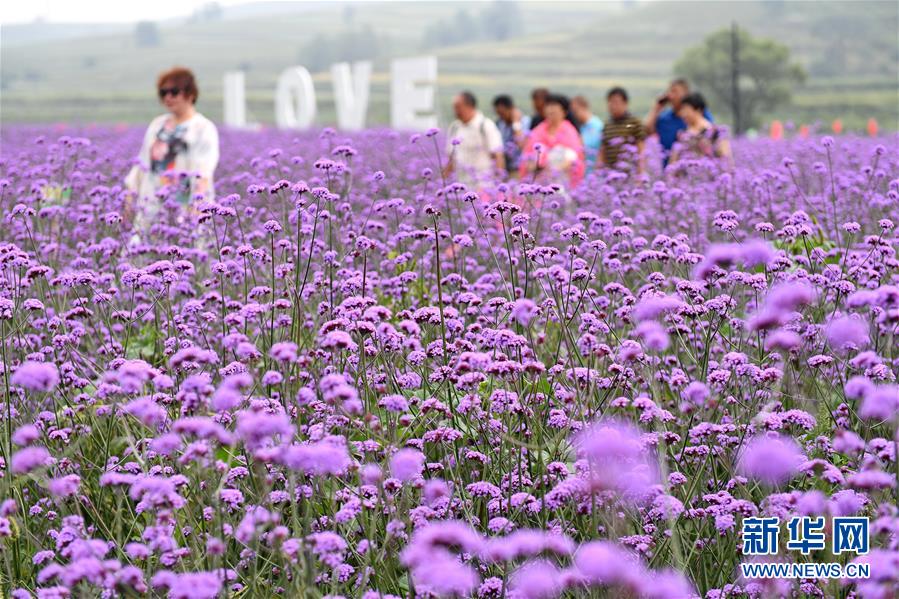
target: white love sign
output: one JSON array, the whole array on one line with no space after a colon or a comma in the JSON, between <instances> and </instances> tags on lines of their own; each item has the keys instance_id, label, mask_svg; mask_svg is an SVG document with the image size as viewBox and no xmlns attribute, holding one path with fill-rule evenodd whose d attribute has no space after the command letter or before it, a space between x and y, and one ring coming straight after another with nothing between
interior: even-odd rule
<instances>
[{"instance_id":1,"label":"white love sign","mask_svg":"<svg viewBox=\"0 0 899 599\"><path fill-rule=\"evenodd\" d=\"M437 116L434 112L437 76L437 58L433 56L395 60L391 64L391 125L397 129L425 130L437 126Z\"/></svg>"},{"instance_id":2,"label":"white love sign","mask_svg":"<svg viewBox=\"0 0 899 599\"><path fill-rule=\"evenodd\" d=\"M244 72L239 71L227 72L224 77L224 122L230 126L235 127L243 127L247 126L246 117L245 84Z\"/></svg>"},{"instance_id":3,"label":"white love sign","mask_svg":"<svg viewBox=\"0 0 899 599\"><path fill-rule=\"evenodd\" d=\"M334 64L331 68L338 127L344 130L360 130L364 128L367 113L372 62L356 62L351 69L349 64L345 63Z\"/></svg>"},{"instance_id":4,"label":"white love sign","mask_svg":"<svg viewBox=\"0 0 899 599\"><path fill-rule=\"evenodd\" d=\"M432 56L393 60L391 64L390 75L391 126L400 130L424 130L437 125L435 109L437 74L437 58ZM331 67L338 127L343 130L359 130L365 128L373 63L366 61L353 63L338 63ZM314 84L310 73L305 67L295 66L287 69L278 77L275 93L275 119L278 127L284 129L309 129L314 123L317 109ZM231 127L247 127L244 73L239 71L225 73L224 84L224 124Z\"/></svg>"},{"instance_id":5,"label":"white love sign","mask_svg":"<svg viewBox=\"0 0 899 599\"><path fill-rule=\"evenodd\" d=\"M279 78L277 83L275 95L275 114L277 126L283 129L307 129L312 125L316 111L315 91L311 75L305 67L297 66L285 70Z\"/></svg>"}]
</instances>

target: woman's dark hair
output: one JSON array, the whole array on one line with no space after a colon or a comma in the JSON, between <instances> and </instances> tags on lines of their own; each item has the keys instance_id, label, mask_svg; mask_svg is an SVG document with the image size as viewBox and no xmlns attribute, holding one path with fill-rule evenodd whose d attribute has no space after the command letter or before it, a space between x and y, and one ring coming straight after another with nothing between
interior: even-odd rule
<instances>
[{"instance_id":1,"label":"woman's dark hair","mask_svg":"<svg viewBox=\"0 0 899 599\"><path fill-rule=\"evenodd\" d=\"M199 94L194 75L191 70L183 67L175 67L160 74L157 80L157 90L167 86L176 87L195 104L198 98Z\"/></svg>"},{"instance_id":2,"label":"woman's dark hair","mask_svg":"<svg viewBox=\"0 0 899 599\"><path fill-rule=\"evenodd\" d=\"M459 93L459 95L462 99L465 104L473 108L477 108L477 100L475 96L472 92L466 90Z\"/></svg>"},{"instance_id":3,"label":"woman's dark hair","mask_svg":"<svg viewBox=\"0 0 899 599\"><path fill-rule=\"evenodd\" d=\"M506 108L514 108L514 103L511 97L505 94L502 94L495 97L493 101L493 106L495 107L502 106Z\"/></svg>"},{"instance_id":4,"label":"woman's dark hair","mask_svg":"<svg viewBox=\"0 0 899 599\"><path fill-rule=\"evenodd\" d=\"M546 97L545 104L559 104L563 109L566 113L569 107L570 103L569 99L565 96L561 94L550 94Z\"/></svg>"},{"instance_id":5,"label":"woman's dark hair","mask_svg":"<svg viewBox=\"0 0 899 599\"><path fill-rule=\"evenodd\" d=\"M617 95L626 103L629 101L628 92L622 87L614 87L609 90L606 96L607 100Z\"/></svg>"},{"instance_id":6,"label":"woman's dark hair","mask_svg":"<svg viewBox=\"0 0 899 599\"><path fill-rule=\"evenodd\" d=\"M706 107L706 103L704 97L699 93L693 92L682 99L681 104L690 106L701 113L705 111Z\"/></svg>"}]
</instances>

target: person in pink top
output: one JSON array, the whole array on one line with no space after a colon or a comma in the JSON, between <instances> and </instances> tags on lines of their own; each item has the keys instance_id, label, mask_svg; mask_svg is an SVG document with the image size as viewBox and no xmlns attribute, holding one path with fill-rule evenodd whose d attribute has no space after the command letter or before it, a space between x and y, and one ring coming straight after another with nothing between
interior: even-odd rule
<instances>
[{"instance_id":1,"label":"person in pink top","mask_svg":"<svg viewBox=\"0 0 899 599\"><path fill-rule=\"evenodd\" d=\"M566 118L565 104L564 99L556 95L550 95L546 102L544 113L545 119L530 132L520 163L520 172L523 182L535 173L538 180L547 181L563 181L573 188L584 178L586 163L583 145L579 132Z\"/></svg>"}]
</instances>

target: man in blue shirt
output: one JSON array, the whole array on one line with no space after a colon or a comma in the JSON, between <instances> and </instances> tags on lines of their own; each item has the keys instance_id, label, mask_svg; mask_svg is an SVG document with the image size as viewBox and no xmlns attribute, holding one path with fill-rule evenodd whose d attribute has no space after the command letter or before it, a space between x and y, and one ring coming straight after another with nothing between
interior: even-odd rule
<instances>
[{"instance_id":1,"label":"man in blue shirt","mask_svg":"<svg viewBox=\"0 0 899 599\"><path fill-rule=\"evenodd\" d=\"M678 133L686 129L686 124L677 114L683 99L690 93L689 84L685 79L674 79L669 85L667 92L658 98L646 119L645 126L648 135L658 134L660 143L663 149L663 168L667 166L672 147L677 140ZM706 109L703 114L709 121L713 120L710 112ZM666 107L670 102L670 108Z\"/></svg>"},{"instance_id":2,"label":"man in blue shirt","mask_svg":"<svg viewBox=\"0 0 899 599\"><path fill-rule=\"evenodd\" d=\"M571 100L571 112L580 124L579 130L584 146L585 155L587 163L587 173L591 172L595 167L601 145L603 128L603 121L591 112L589 102L584 96L578 95Z\"/></svg>"},{"instance_id":3,"label":"man in blue shirt","mask_svg":"<svg viewBox=\"0 0 899 599\"><path fill-rule=\"evenodd\" d=\"M516 107L511 97L505 94L494 97L493 104L497 116L496 123L502 137L507 171L513 176L517 171L522 147L530 129L531 121L530 117L521 114L520 110Z\"/></svg>"}]
</instances>

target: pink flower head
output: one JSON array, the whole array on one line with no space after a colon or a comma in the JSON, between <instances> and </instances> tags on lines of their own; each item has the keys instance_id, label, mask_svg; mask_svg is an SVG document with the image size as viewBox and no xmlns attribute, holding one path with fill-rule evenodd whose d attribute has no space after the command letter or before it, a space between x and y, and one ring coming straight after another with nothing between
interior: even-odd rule
<instances>
[{"instance_id":1,"label":"pink flower head","mask_svg":"<svg viewBox=\"0 0 899 599\"><path fill-rule=\"evenodd\" d=\"M828 342L832 348L838 351L843 351L853 349L859 349L869 344L868 326L861 318L852 316L842 316L832 320L825 326L825 334Z\"/></svg>"},{"instance_id":2,"label":"pink flower head","mask_svg":"<svg viewBox=\"0 0 899 599\"><path fill-rule=\"evenodd\" d=\"M512 308L511 317L514 321L526 327L536 315L538 311L536 304L531 299L523 298L515 301Z\"/></svg>"},{"instance_id":3,"label":"pink flower head","mask_svg":"<svg viewBox=\"0 0 899 599\"><path fill-rule=\"evenodd\" d=\"M860 417L867 420L873 420L888 421L896 418L899 413L899 385L888 384L876 386L869 390L864 396L859 412Z\"/></svg>"},{"instance_id":4,"label":"pink flower head","mask_svg":"<svg viewBox=\"0 0 899 599\"><path fill-rule=\"evenodd\" d=\"M416 479L421 476L422 471L425 461L425 457L420 451L409 448L404 448L396 452L390 459L390 471L392 476L404 482L408 482Z\"/></svg>"},{"instance_id":5,"label":"pink flower head","mask_svg":"<svg viewBox=\"0 0 899 599\"><path fill-rule=\"evenodd\" d=\"M15 474L26 474L40 467L48 464L52 459L49 452L44 447L38 446L31 446L20 450L12 455L10 465L11 471Z\"/></svg>"},{"instance_id":6,"label":"pink flower head","mask_svg":"<svg viewBox=\"0 0 899 599\"><path fill-rule=\"evenodd\" d=\"M60 497L69 497L75 495L77 492L81 481L80 476L73 474L50 480L48 484L48 489L53 496Z\"/></svg>"},{"instance_id":7,"label":"pink flower head","mask_svg":"<svg viewBox=\"0 0 899 599\"><path fill-rule=\"evenodd\" d=\"M526 563L512 574L509 586L514 596L523 599L552 599L558 596L562 589L561 571L548 560L537 560Z\"/></svg>"},{"instance_id":8,"label":"pink flower head","mask_svg":"<svg viewBox=\"0 0 899 599\"><path fill-rule=\"evenodd\" d=\"M639 498L659 482L658 473L652 453L643 444L640 431L628 423L609 419L594 424L579 433L573 441L579 455L586 459L590 469L591 484L596 488L614 490L631 499Z\"/></svg>"},{"instance_id":9,"label":"pink flower head","mask_svg":"<svg viewBox=\"0 0 899 599\"><path fill-rule=\"evenodd\" d=\"M12 374L10 378L11 384L31 391L42 392L48 392L54 389L59 382L59 373L57 367L52 363L28 361L20 365Z\"/></svg>"},{"instance_id":10,"label":"pink flower head","mask_svg":"<svg viewBox=\"0 0 899 599\"><path fill-rule=\"evenodd\" d=\"M665 296L644 296L639 302L634 309L634 317L640 321L657 319L665 313L675 311L681 308L685 305L683 301L674 296L663 295Z\"/></svg>"},{"instance_id":11,"label":"pink flower head","mask_svg":"<svg viewBox=\"0 0 899 599\"><path fill-rule=\"evenodd\" d=\"M589 585L635 587L645 575L645 569L636 556L618 545L608 541L594 541L582 545L574 555L574 567L579 574Z\"/></svg>"},{"instance_id":12,"label":"pink flower head","mask_svg":"<svg viewBox=\"0 0 899 599\"><path fill-rule=\"evenodd\" d=\"M764 435L750 440L741 453L738 462L738 471L744 475L771 485L775 485L785 482L797 473L799 466L805 461L805 457L796 442L790 437L779 435Z\"/></svg>"}]
</instances>

